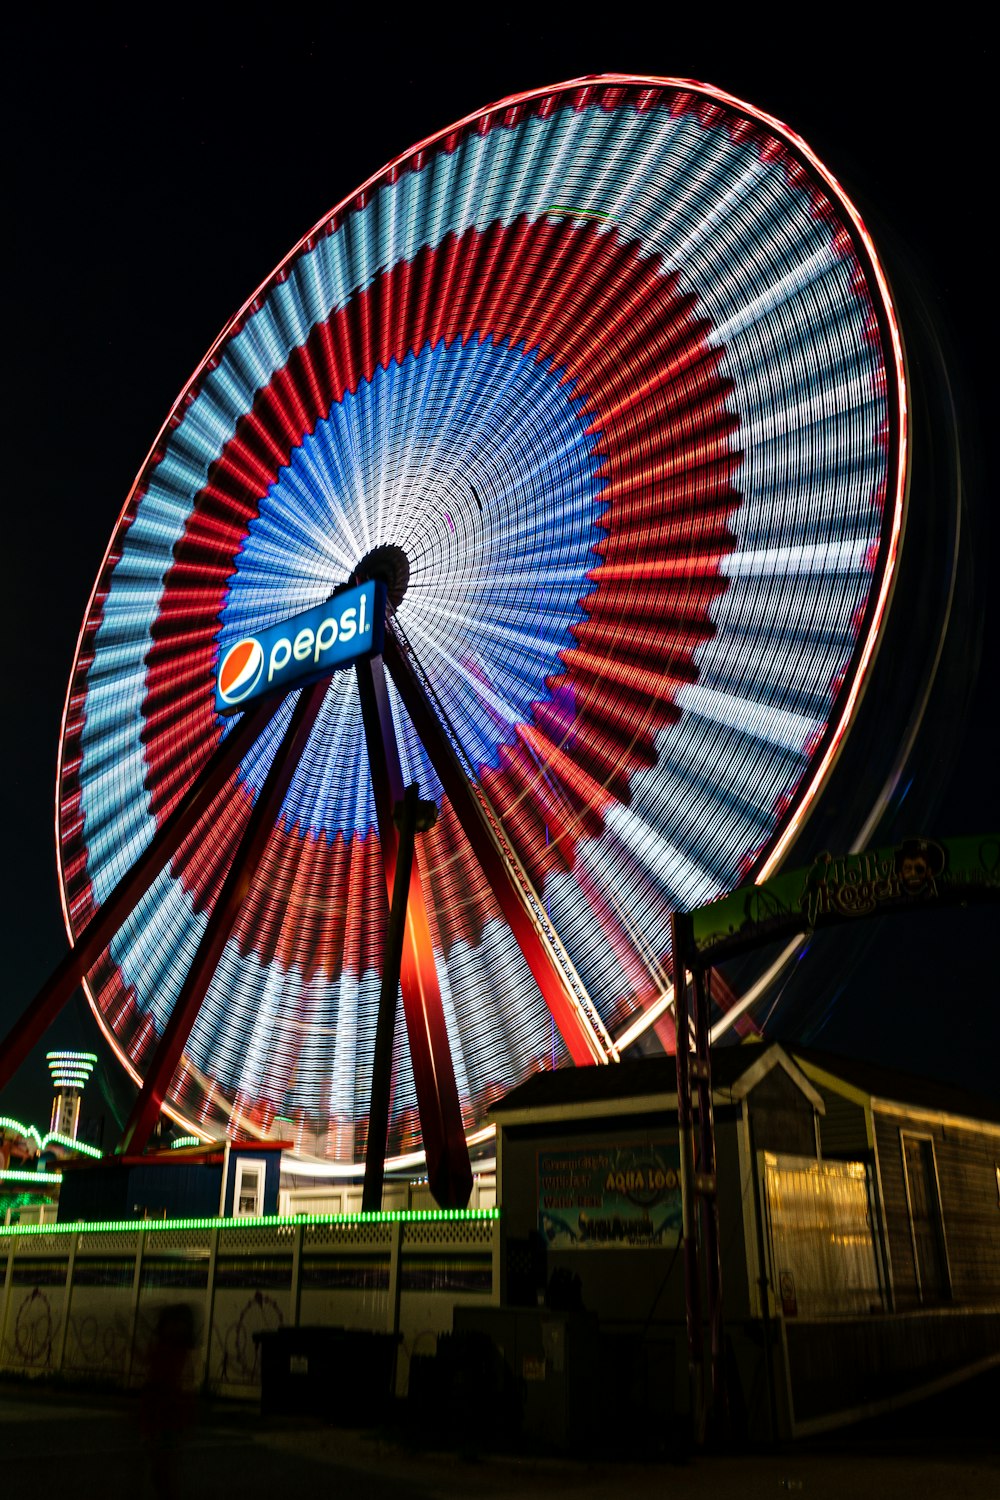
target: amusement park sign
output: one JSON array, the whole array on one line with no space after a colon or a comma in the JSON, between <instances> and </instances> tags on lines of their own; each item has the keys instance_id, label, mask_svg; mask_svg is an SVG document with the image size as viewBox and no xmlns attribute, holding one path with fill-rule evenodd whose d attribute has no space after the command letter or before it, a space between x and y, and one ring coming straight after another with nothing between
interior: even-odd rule
<instances>
[{"instance_id":1,"label":"amusement park sign","mask_svg":"<svg viewBox=\"0 0 1000 1500\"><path fill-rule=\"evenodd\" d=\"M223 714L238 712L265 696L303 686L365 658L382 652L387 587L380 581L372 580L341 592L321 605L251 636L241 637L222 654L216 677L216 708Z\"/></svg>"},{"instance_id":2,"label":"amusement park sign","mask_svg":"<svg viewBox=\"0 0 1000 1500\"><path fill-rule=\"evenodd\" d=\"M646 1248L676 1243L681 1225L680 1164L677 1142L660 1139L626 1144L593 1144L581 1149L539 1151L538 1156L538 1227L550 1249L621 1248Z\"/></svg>"},{"instance_id":3,"label":"amusement park sign","mask_svg":"<svg viewBox=\"0 0 1000 1500\"><path fill-rule=\"evenodd\" d=\"M1000 834L950 839L910 838L896 845L835 857L826 851L818 855L811 866L782 873L758 885L746 886L690 913L693 956L702 964L712 964L745 951L768 938L780 939L808 929L828 926L862 917L939 904L950 905L1000 901Z\"/></svg>"}]
</instances>

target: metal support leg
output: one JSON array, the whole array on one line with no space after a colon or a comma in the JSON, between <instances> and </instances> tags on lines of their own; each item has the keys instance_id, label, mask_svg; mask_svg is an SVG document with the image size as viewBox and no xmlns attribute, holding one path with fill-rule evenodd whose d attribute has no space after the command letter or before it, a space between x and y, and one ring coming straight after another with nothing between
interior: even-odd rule
<instances>
[{"instance_id":1,"label":"metal support leg","mask_svg":"<svg viewBox=\"0 0 1000 1500\"><path fill-rule=\"evenodd\" d=\"M429 926L418 857L415 852L408 885L400 979L430 1190L441 1207L465 1207L472 1191L472 1174ZM394 807L405 799L401 769L381 657L356 664L388 892L395 893L398 837L393 819Z\"/></svg>"},{"instance_id":2,"label":"metal support leg","mask_svg":"<svg viewBox=\"0 0 1000 1500\"><path fill-rule=\"evenodd\" d=\"M197 778L158 829L146 849L104 902L0 1045L0 1089L8 1083L28 1053L59 1014L77 986L114 937L128 913L137 905L166 863L192 831L215 796L223 789L249 748L267 726L280 704L281 699L268 701L245 713L228 735L222 740Z\"/></svg>"},{"instance_id":3,"label":"metal support leg","mask_svg":"<svg viewBox=\"0 0 1000 1500\"><path fill-rule=\"evenodd\" d=\"M155 1052L117 1148L117 1155L143 1150L156 1123L167 1087L175 1070L270 835L291 780L325 696L328 685L324 680L302 691L284 739L278 749L253 808L244 835L218 897L181 990Z\"/></svg>"},{"instance_id":4,"label":"metal support leg","mask_svg":"<svg viewBox=\"0 0 1000 1500\"><path fill-rule=\"evenodd\" d=\"M445 733L402 649L387 627L385 642L385 660L394 682L455 813L576 1065L606 1062L615 1049L610 1037L600 1035L563 973L548 941L542 936L528 906L525 889L519 884L486 819L483 807L471 789Z\"/></svg>"},{"instance_id":5,"label":"metal support leg","mask_svg":"<svg viewBox=\"0 0 1000 1500\"><path fill-rule=\"evenodd\" d=\"M412 870L419 799L416 783L407 787L403 802L397 805L398 839L395 871L385 946L373 1062L362 1211L377 1212L381 1209L384 1178L384 1167L390 1110L392 1066L398 993L405 933L408 896Z\"/></svg>"},{"instance_id":6,"label":"metal support leg","mask_svg":"<svg viewBox=\"0 0 1000 1500\"><path fill-rule=\"evenodd\" d=\"M700 1150L697 1184L700 1196L710 1339L712 1413L718 1427L723 1433L728 1426L728 1393L726 1379L722 1299L722 1280L717 1181L717 1168L711 1074L709 1010L710 995L708 975L697 966L694 971L695 1007L695 1049L696 1053Z\"/></svg>"},{"instance_id":7,"label":"metal support leg","mask_svg":"<svg viewBox=\"0 0 1000 1500\"><path fill-rule=\"evenodd\" d=\"M703 1437L704 1386L700 1284L695 1203L695 1168L690 1065L690 1037L686 963L686 913L673 913L671 920L676 1041L677 1104L682 1196L682 1226L690 1389L696 1442Z\"/></svg>"}]
</instances>

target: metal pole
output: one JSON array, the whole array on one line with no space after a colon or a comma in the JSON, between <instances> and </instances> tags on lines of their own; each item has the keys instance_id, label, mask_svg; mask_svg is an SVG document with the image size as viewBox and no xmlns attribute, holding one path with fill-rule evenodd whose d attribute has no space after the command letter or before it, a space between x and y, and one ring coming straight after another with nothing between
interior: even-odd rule
<instances>
[{"instance_id":1,"label":"metal pole","mask_svg":"<svg viewBox=\"0 0 1000 1500\"><path fill-rule=\"evenodd\" d=\"M685 1282L689 1373L693 1423L696 1441L701 1442L703 1432L704 1391L700 1289L695 1202L695 1168L690 1079L690 1036L686 968L686 914L675 912L670 919L674 978L674 1007L676 1040L677 1106L682 1198L682 1236Z\"/></svg>"},{"instance_id":2,"label":"metal pole","mask_svg":"<svg viewBox=\"0 0 1000 1500\"><path fill-rule=\"evenodd\" d=\"M768 1275L768 1264L764 1233L764 1212L760 1185L759 1164L753 1115L748 1102L745 1106L747 1115L750 1164L753 1182L758 1266L758 1287L762 1327L765 1382L767 1391L771 1441L776 1441L778 1429L776 1397L774 1379L774 1364L772 1354L772 1331L770 1311L770 1281Z\"/></svg>"},{"instance_id":3,"label":"metal pole","mask_svg":"<svg viewBox=\"0 0 1000 1500\"><path fill-rule=\"evenodd\" d=\"M708 980L704 969L699 966L694 969L695 1007L695 1040L699 1110L700 1162L696 1185L701 1198L701 1213L704 1241L710 1345L713 1415L724 1431L728 1424L728 1394L726 1380L722 1301L722 1279L718 1200L717 1165L711 1075Z\"/></svg>"},{"instance_id":4,"label":"metal pole","mask_svg":"<svg viewBox=\"0 0 1000 1500\"><path fill-rule=\"evenodd\" d=\"M180 1058L273 828L291 780L329 686L324 679L301 692L285 736L276 753L250 815L244 836L228 871L171 1015L163 1032L117 1148L117 1155L143 1151L158 1118L163 1098Z\"/></svg>"},{"instance_id":5,"label":"metal pole","mask_svg":"<svg viewBox=\"0 0 1000 1500\"><path fill-rule=\"evenodd\" d=\"M431 1193L442 1207L465 1207L472 1193L472 1172L422 884L419 856L414 850L406 896L403 945L399 979ZM405 791L381 656L357 663L356 668L388 891L395 894L398 834L393 820L395 806L404 800ZM433 804L418 803L417 830L433 823Z\"/></svg>"},{"instance_id":6,"label":"metal pole","mask_svg":"<svg viewBox=\"0 0 1000 1500\"><path fill-rule=\"evenodd\" d=\"M91 918L68 952L21 1015L0 1046L0 1088L4 1087L70 998L77 985L104 951L128 914L141 899L169 859L189 835L230 778L234 776L245 753L270 722L280 704L281 698L267 701L244 714L217 747L208 762L155 833L149 845Z\"/></svg>"},{"instance_id":7,"label":"metal pole","mask_svg":"<svg viewBox=\"0 0 1000 1500\"><path fill-rule=\"evenodd\" d=\"M417 783L407 786L403 801L397 804L394 820L399 832L392 896L386 937L373 1062L362 1212L377 1212L381 1209L390 1107L392 1064L398 992L406 923L406 911L413 861L419 797Z\"/></svg>"}]
</instances>

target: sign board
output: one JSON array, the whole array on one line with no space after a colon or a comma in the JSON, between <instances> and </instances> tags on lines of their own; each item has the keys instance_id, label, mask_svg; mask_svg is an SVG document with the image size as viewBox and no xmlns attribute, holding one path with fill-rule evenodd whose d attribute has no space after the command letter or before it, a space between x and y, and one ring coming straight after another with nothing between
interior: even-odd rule
<instances>
[{"instance_id":1,"label":"sign board","mask_svg":"<svg viewBox=\"0 0 1000 1500\"><path fill-rule=\"evenodd\" d=\"M382 651L386 602L386 584L375 579L340 592L319 606L231 644L221 656L216 677L216 708L222 714L239 712L268 695L301 687Z\"/></svg>"},{"instance_id":2,"label":"sign board","mask_svg":"<svg viewBox=\"0 0 1000 1500\"><path fill-rule=\"evenodd\" d=\"M950 839L908 838L894 845L836 857L824 850L810 866L781 873L758 885L748 885L690 913L693 952L687 958L707 966L746 951L763 941L792 937L800 932L854 921L859 918L930 906L1000 901L1000 835L984 835Z\"/></svg>"},{"instance_id":3,"label":"sign board","mask_svg":"<svg viewBox=\"0 0 1000 1500\"><path fill-rule=\"evenodd\" d=\"M553 1249L647 1248L676 1244L681 1226L680 1153L676 1141L657 1139L625 1144L594 1144L572 1149L538 1151L538 1226L548 1246Z\"/></svg>"}]
</instances>

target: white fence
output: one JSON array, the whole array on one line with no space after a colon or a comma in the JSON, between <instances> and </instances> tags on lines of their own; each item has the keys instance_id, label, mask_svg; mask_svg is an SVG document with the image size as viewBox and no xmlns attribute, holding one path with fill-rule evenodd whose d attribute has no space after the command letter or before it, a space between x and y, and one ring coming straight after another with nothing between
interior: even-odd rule
<instances>
[{"instance_id":1,"label":"white fence","mask_svg":"<svg viewBox=\"0 0 1000 1500\"><path fill-rule=\"evenodd\" d=\"M340 1215L361 1214L364 1187L360 1182L330 1183L323 1186L290 1186L291 1173L283 1177L278 1197L278 1214ZM385 1183L382 1195L382 1211L434 1211L437 1206L428 1186L417 1183L399 1183L390 1181ZM469 1209L487 1209L496 1206L496 1181L494 1172L476 1173L473 1179L472 1193L468 1205Z\"/></svg>"},{"instance_id":2,"label":"white fence","mask_svg":"<svg viewBox=\"0 0 1000 1500\"><path fill-rule=\"evenodd\" d=\"M500 1294L500 1222L496 1209L454 1215L430 1212L335 1219L232 1221L50 1228L0 1230L0 1370L91 1377L124 1386L141 1384L151 1339L164 1304L187 1303L193 1310L199 1337L195 1378L217 1393L252 1399L260 1394L260 1350L253 1333L284 1326L321 1325L400 1333L397 1392L406 1394L410 1355L433 1352L438 1334L451 1330L453 1306L498 1303Z\"/></svg>"}]
</instances>

